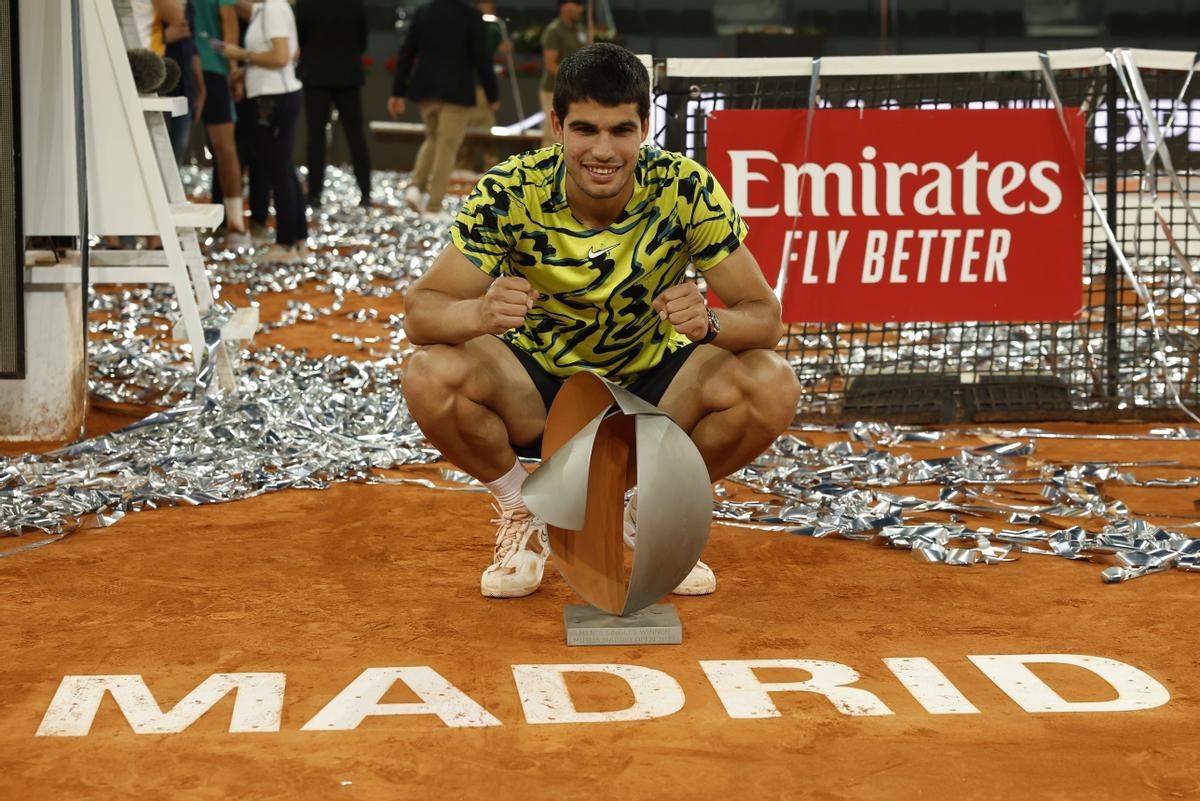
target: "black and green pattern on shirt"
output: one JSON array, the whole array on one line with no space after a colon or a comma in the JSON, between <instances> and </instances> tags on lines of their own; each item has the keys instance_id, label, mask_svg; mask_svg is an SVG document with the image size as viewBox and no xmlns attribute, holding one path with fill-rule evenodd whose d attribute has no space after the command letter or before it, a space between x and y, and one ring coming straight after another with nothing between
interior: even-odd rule
<instances>
[{"instance_id":1,"label":"black and green pattern on shirt","mask_svg":"<svg viewBox=\"0 0 1200 801\"><path fill-rule=\"evenodd\" d=\"M562 378L586 369L625 386L689 341L653 311L652 300L667 288L683 281L689 261L703 272L717 265L743 242L748 229L717 182L705 168L680 154L643 146L636 166L633 196L612 226L602 229L587 229L572 213L565 198L565 167L560 144L508 158L482 177L453 224L451 234L455 246L482 271L494 277L513 275L525 277L541 295L521 328L506 333L506 339L529 354L551 374Z\"/></svg>"}]
</instances>

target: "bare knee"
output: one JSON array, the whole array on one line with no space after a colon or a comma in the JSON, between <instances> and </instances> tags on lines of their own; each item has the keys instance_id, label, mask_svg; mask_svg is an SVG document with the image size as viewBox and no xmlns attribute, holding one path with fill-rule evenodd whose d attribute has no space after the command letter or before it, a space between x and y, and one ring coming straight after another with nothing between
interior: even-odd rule
<instances>
[{"instance_id":1,"label":"bare knee","mask_svg":"<svg viewBox=\"0 0 1200 801\"><path fill-rule=\"evenodd\" d=\"M801 388L794 371L785 359L773 351L761 349L738 353L739 369L738 382L753 419L764 429L776 433L782 432L793 422L801 393Z\"/></svg>"},{"instance_id":2,"label":"bare knee","mask_svg":"<svg viewBox=\"0 0 1200 801\"><path fill-rule=\"evenodd\" d=\"M469 372L465 360L455 347L444 345L432 345L418 348L409 358L405 365L402 378L402 390L410 411L418 421L451 399L464 393Z\"/></svg>"}]
</instances>

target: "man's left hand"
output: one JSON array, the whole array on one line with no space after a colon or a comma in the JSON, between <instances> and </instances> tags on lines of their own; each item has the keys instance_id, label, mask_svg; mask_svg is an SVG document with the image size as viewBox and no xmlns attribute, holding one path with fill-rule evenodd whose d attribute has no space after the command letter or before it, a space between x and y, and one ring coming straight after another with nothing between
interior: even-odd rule
<instances>
[{"instance_id":1,"label":"man's left hand","mask_svg":"<svg viewBox=\"0 0 1200 801\"><path fill-rule=\"evenodd\" d=\"M693 342L701 340L708 334L709 326L706 303L696 283L688 280L664 291L653 300L652 306L662 320L670 322L678 332L685 335Z\"/></svg>"}]
</instances>

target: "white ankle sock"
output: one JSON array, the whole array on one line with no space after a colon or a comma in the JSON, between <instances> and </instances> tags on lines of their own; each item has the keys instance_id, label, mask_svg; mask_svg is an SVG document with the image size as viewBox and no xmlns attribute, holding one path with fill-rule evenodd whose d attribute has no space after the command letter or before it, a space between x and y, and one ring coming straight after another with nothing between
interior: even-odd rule
<instances>
[{"instance_id":1,"label":"white ankle sock","mask_svg":"<svg viewBox=\"0 0 1200 801\"><path fill-rule=\"evenodd\" d=\"M244 218L244 213L243 198L237 197L235 198L225 198L223 202L225 209L227 227L231 230L235 230L243 233L246 229Z\"/></svg>"},{"instance_id":2,"label":"white ankle sock","mask_svg":"<svg viewBox=\"0 0 1200 801\"><path fill-rule=\"evenodd\" d=\"M503 511L523 507L522 487L529 473L518 459L509 471L499 478L493 481L484 483L496 499Z\"/></svg>"}]
</instances>

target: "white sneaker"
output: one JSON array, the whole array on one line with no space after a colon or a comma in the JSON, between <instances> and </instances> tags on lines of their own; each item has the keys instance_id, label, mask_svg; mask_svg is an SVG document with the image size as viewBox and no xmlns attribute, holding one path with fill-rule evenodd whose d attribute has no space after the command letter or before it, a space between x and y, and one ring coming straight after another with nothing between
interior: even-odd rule
<instances>
[{"instance_id":1,"label":"white sneaker","mask_svg":"<svg viewBox=\"0 0 1200 801\"><path fill-rule=\"evenodd\" d=\"M250 234L245 231L230 231L226 234L225 241L225 247L230 250L237 251L247 251L253 249L254 243Z\"/></svg>"},{"instance_id":2,"label":"white sneaker","mask_svg":"<svg viewBox=\"0 0 1200 801\"><path fill-rule=\"evenodd\" d=\"M426 194L414 185L410 185L405 191L403 196L405 204L410 210L419 212L425 208L425 204Z\"/></svg>"},{"instance_id":3,"label":"white sneaker","mask_svg":"<svg viewBox=\"0 0 1200 801\"><path fill-rule=\"evenodd\" d=\"M671 593L678 595L705 595L713 593L716 588L716 579L712 569L702 561L698 561L685 578ZM636 516L637 494L635 489L631 494L625 505L623 523L623 535L626 545L632 549L636 543Z\"/></svg>"},{"instance_id":4,"label":"white sneaker","mask_svg":"<svg viewBox=\"0 0 1200 801\"><path fill-rule=\"evenodd\" d=\"M249 227L249 232L252 243L256 246L261 246L269 244L273 236L273 231L266 226L257 222L251 221Z\"/></svg>"},{"instance_id":5,"label":"white sneaker","mask_svg":"<svg viewBox=\"0 0 1200 801\"><path fill-rule=\"evenodd\" d=\"M307 253L305 247L298 244L291 247L274 244L255 255L254 262L261 265L270 264L284 264L291 265L300 264L305 260Z\"/></svg>"},{"instance_id":6,"label":"white sneaker","mask_svg":"<svg viewBox=\"0 0 1200 801\"><path fill-rule=\"evenodd\" d=\"M535 592L540 586L549 549L545 525L522 506L515 509L501 511L500 517L492 521L498 525L493 562L481 575L481 592L484 597L503 598L522 597ZM530 549L531 543L536 545L537 551ZM530 543L531 538L537 542Z\"/></svg>"}]
</instances>

